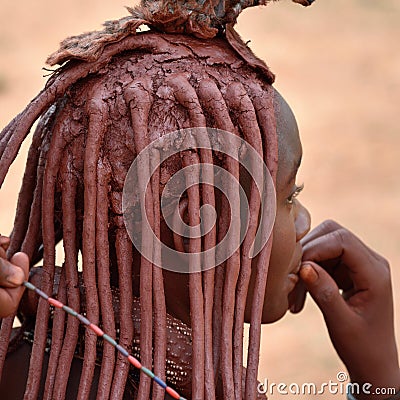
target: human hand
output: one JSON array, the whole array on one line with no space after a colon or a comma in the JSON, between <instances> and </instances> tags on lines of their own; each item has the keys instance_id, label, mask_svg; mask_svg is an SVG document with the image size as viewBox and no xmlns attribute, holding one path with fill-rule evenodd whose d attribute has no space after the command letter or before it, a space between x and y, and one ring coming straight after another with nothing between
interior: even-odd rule
<instances>
[{"instance_id":1,"label":"human hand","mask_svg":"<svg viewBox=\"0 0 400 400\"><path fill-rule=\"evenodd\" d=\"M17 308L25 288L22 285L23 281L28 279L29 271L29 261L28 256L24 253L17 253L12 257L10 261L7 260L6 253L9 243L9 238L0 235L0 319L14 313Z\"/></svg>"},{"instance_id":2,"label":"human hand","mask_svg":"<svg viewBox=\"0 0 400 400\"><path fill-rule=\"evenodd\" d=\"M352 382L362 384L367 383L373 384L370 390L374 394L374 388L400 388L400 374L394 329L393 303L390 271L388 261L369 248L352 233L333 221L325 221L308 234L302 241L303 249L303 265L300 271L300 276L307 289L323 313L332 342L338 354L348 369ZM359 394L356 399L381 399L388 396Z\"/></svg>"}]
</instances>

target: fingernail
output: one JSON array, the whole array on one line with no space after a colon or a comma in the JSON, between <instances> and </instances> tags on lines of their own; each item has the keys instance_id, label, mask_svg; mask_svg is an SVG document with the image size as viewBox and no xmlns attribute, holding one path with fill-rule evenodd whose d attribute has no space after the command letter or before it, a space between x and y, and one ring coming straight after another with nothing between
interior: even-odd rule
<instances>
[{"instance_id":1,"label":"fingernail","mask_svg":"<svg viewBox=\"0 0 400 400\"><path fill-rule=\"evenodd\" d=\"M309 283L315 283L318 279L319 278L318 274L311 264L310 264L304 263L306 264L302 264L300 271L300 275L303 280Z\"/></svg>"},{"instance_id":2,"label":"fingernail","mask_svg":"<svg viewBox=\"0 0 400 400\"><path fill-rule=\"evenodd\" d=\"M25 278L24 275L23 271L18 268L13 274L8 276L7 279L8 283L12 284L13 285L18 286L22 285L23 282Z\"/></svg>"}]
</instances>

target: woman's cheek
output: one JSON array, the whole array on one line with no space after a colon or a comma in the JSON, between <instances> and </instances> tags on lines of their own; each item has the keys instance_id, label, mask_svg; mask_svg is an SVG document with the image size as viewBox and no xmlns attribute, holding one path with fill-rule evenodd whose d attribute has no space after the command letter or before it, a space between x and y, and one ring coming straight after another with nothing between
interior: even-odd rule
<instances>
[{"instance_id":1,"label":"woman's cheek","mask_svg":"<svg viewBox=\"0 0 400 400\"><path fill-rule=\"evenodd\" d=\"M273 232L273 239L270 262L269 274L283 274L289 272L289 268L296 246L296 234L295 221L290 208L282 206L278 207Z\"/></svg>"},{"instance_id":2,"label":"woman's cheek","mask_svg":"<svg viewBox=\"0 0 400 400\"><path fill-rule=\"evenodd\" d=\"M288 305L288 294L285 290L291 263L296 246L296 232L293 218L291 218L291 213L286 210L282 212L278 210L273 232L273 241L269 266L267 285L264 301L263 316L263 323L268 323L273 322L279 319L286 313Z\"/></svg>"},{"instance_id":3,"label":"woman's cheek","mask_svg":"<svg viewBox=\"0 0 400 400\"><path fill-rule=\"evenodd\" d=\"M269 265L267 284L264 299L263 315L262 322L267 323L272 322L282 317L286 312L288 305L287 293L285 291L285 284L296 245L296 234L294 220L289 208L283 206L278 207L273 230L273 240ZM245 314L245 322L250 322L251 314L251 307L254 289L256 272L256 268L258 257L252 260L252 271L247 298Z\"/></svg>"}]
</instances>

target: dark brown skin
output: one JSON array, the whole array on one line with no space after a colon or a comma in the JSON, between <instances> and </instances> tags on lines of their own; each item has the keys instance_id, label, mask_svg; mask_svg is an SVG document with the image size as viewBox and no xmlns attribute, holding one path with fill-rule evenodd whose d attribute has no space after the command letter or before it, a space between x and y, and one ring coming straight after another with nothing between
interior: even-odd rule
<instances>
[{"instance_id":1,"label":"dark brown skin","mask_svg":"<svg viewBox=\"0 0 400 400\"><path fill-rule=\"evenodd\" d=\"M322 311L333 344L339 356L347 367L352 381L360 384L369 383L373 385L370 390L373 394L375 388L400 388L400 372L394 331L392 290L389 263L384 258L368 247L352 233L333 221L325 221L302 240L304 248L303 258L304 262L300 272L300 276L314 300ZM356 397L360 399L383 399L388 396L360 395ZM343 289L343 296L338 290Z\"/></svg>"},{"instance_id":2,"label":"dark brown skin","mask_svg":"<svg viewBox=\"0 0 400 400\"><path fill-rule=\"evenodd\" d=\"M11 314L16 310L24 291L24 287L21 287L23 281L28 279L29 271L29 261L27 256L23 253L17 253L12 257L10 261L7 260L6 253L9 243L9 238L0 235L0 319Z\"/></svg>"}]
</instances>

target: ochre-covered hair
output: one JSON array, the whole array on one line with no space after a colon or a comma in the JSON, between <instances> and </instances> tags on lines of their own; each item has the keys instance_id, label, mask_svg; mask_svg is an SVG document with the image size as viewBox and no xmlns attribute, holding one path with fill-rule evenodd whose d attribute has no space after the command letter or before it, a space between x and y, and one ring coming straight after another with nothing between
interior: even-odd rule
<instances>
[{"instance_id":1,"label":"ochre-covered hair","mask_svg":"<svg viewBox=\"0 0 400 400\"><path fill-rule=\"evenodd\" d=\"M0 133L0 180L1 184L22 143L36 120L40 119L34 132L21 188L8 256L20 250L28 253L32 266L43 258L41 289L48 294L55 292L69 307L85 312L89 320L102 326L103 330L131 351L139 329L136 322L140 321L140 358L142 363L168 382L166 368L168 356L179 366L179 355L170 354L167 327L172 318L167 315L162 270L138 254L127 234L122 215L122 192L127 171L138 153L159 137L182 128L209 127L221 129L238 135L250 143L264 159L274 180L276 176L278 154L272 88L273 76L264 63L252 54L232 28L239 11L255 2L192 1L146 1L127 18L107 23L105 30L68 38L48 61L51 65L60 64L41 93ZM250 223L241 247L223 264L207 271L189 274L191 327L190 385L175 388L192 399L218 399L216 388L220 378L224 399L256 399L256 394L262 312L272 237L261 251L256 268L256 282L253 296L247 369L242 368L244 313L251 271L250 247L254 240L260 211L260 199L253 184L249 194ZM38 397L48 329L51 319L52 335L44 398L63 399L79 335L79 321L57 310L51 317L48 303L40 299L37 308L34 340L25 397L32 400ZM146 205L149 220L156 236L160 237L160 195L165 184L172 174L183 167L198 163L213 163L217 155L210 150L194 150L158 168L151 180L151 188ZM97 398L122 398L128 377L129 365L110 345L104 344ZM98 346L96 335L88 330L85 334L83 363L78 399L88 399L93 379ZM192 187L187 193L187 207L190 225L198 224L198 208L203 204L217 205L214 189L208 185ZM200 240L190 239L190 252L211 249L224 238L229 220L225 203L215 227ZM164 392L142 373L136 399L164 399ZM0 373L7 353L13 320L11 316L2 321L0 336ZM239 163L227 157L220 162L228 172L240 180ZM55 246L62 239L66 259L58 273L55 264ZM78 271L78 252L83 258L83 277L81 283ZM151 31L136 33L141 24L147 24ZM139 287L139 304L134 299L134 286ZM112 301L116 296L119 305L116 310Z\"/></svg>"}]
</instances>

